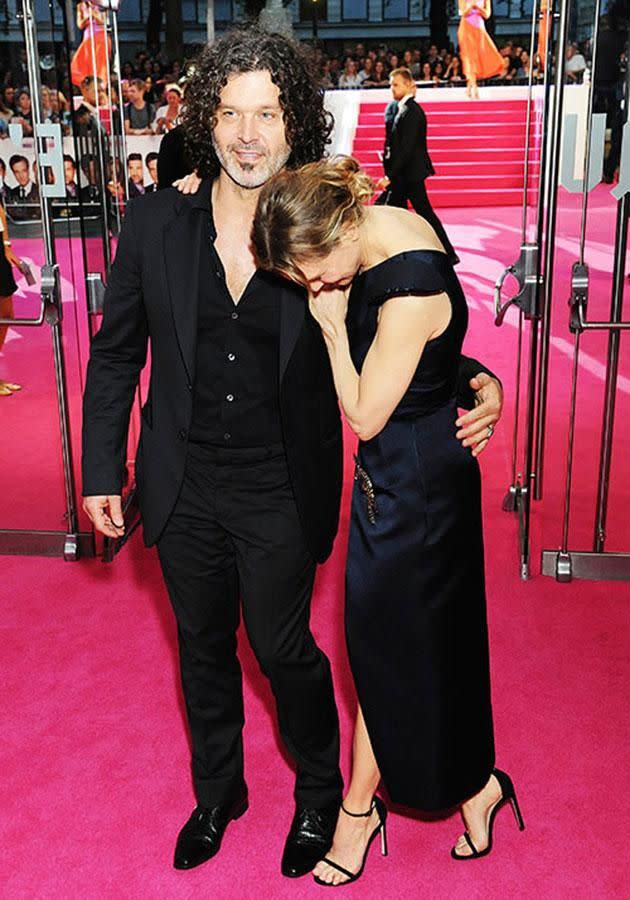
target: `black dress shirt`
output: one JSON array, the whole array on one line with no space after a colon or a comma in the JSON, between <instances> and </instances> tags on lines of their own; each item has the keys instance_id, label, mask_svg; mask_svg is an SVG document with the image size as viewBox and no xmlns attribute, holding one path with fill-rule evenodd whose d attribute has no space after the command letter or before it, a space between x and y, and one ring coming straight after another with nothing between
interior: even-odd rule
<instances>
[{"instance_id":1,"label":"black dress shirt","mask_svg":"<svg viewBox=\"0 0 630 900\"><path fill-rule=\"evenodd\" d=\"M222 263L214 248L214 226L209 212L207 253L202 253L198 321L198 337L190 439L194 442L233 447L264 447L279 444L282 440L279 400L279 361L280 293L277 277L261 271L255 272L238 303L234 303L227 287Z\"/></svg>"}]
</instances>

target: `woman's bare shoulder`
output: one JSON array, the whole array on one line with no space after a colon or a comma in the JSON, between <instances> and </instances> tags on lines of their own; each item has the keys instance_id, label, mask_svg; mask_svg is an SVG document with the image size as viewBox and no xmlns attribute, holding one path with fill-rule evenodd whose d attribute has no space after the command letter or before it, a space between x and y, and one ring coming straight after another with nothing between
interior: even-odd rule
<instances>
[{"instance_id":1,"label":"woman's bare shoulder","mask_svg":"<svg viewBox=\"0 0 630 900\"><path fill-rule=\"evenodd\" d=\"M433 228L425 219L413 212L395 207L380 206L372 208L373 220L377 235L387 249L387 254L391 255L410 250L444 250Z\"/></svg>"}]
</instances>

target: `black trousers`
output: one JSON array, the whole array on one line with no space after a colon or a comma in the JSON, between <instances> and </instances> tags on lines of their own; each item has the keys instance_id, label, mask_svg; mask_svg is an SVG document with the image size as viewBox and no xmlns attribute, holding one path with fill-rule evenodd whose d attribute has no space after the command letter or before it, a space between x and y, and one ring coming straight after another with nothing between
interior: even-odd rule
<instances>
[{"instance_id":1,"label":"black trousers","mask_svg":"<svg viewBox=\"0 0 630 900\"><path fill-rule=\"evenodd\" d=\"M404 180L398 180L392 181L389 187L389 198L385 201L388 205L407 209L408 200L418 215L426 219L435 231L451 262L455 264L459 259L452 245L440 220L432 207L426 191L424 179L412 182Z\"/></svg>"},{"instance_id":2,"label":"black trousers","mask_svg":"<svg viewBox=\"0 0 630 900\"><path fill-rule=\"evenodd\" d=\"M241 671L236 652L236 631L239 623L241 602L247 633L262 670L270 680L276 702L280 733L297 767L295 797L298 805L319 808L340 800L342 783L339 768L339 729L329 662L316 644L309 628L310 604L316 566L304 541L282 448L224 449L190 444L184 483L176 507L158 544L160 562L177 621L182 681L192 742L192 773L198 804L209 807L228 802L244 783L242 733L244 719Z\"/></svg>"}]
</instances>

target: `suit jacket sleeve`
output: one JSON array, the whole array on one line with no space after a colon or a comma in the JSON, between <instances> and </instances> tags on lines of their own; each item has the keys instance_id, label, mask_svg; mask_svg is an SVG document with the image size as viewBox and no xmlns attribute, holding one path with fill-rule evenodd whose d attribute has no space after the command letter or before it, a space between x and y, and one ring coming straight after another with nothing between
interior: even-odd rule
<instances>
[{"instance_id":1,"label":"suit jacket sleeve","mask_svg":"<svg viewBox=\"0 0 630 900\"><path fill-rule=\"evenodd\" d=\"M123 482L130 411L139 377L147 357L148 327L142 294L139 244L134 225L135 204L128 205L106 291L102 325L92 342L83 403L83 496L120 494Z\"/></svg>"},{"instance_id":2,"label":"suit jacket sleeve","mask_svg":"<svg viewBox=\"0 0 630 900\"><path fill-rule=\"evenodd\" d=\"M480 373L485 373L501 383L497 376L489 369L477 360L461 355L458 373L457 392L457 406L471 411L475 406L475 392L470 388L469 381Z\"/></svg>"}]
</instances>

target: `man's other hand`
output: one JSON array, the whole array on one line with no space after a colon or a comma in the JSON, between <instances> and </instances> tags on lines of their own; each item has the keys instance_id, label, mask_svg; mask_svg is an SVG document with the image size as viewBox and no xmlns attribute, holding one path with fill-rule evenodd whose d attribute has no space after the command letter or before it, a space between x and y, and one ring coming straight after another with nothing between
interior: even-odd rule
<instances>
[{"instance_id":1,"label":"man's other hand","mask_svg":"<svg viewBox=\"0 0 630 900\"><path fill-rule=\"evenodd\" d=\"M124 535L125 530L121 499L120 495L98 495L83 497L83 508L97 531L110 538L118 538Z\"/></svg>"},{"instance_id":2,"label":"man's other hand","mask_svg":"<svg viewBox=\"0 0 630 900\"><path fill-rule=\"evenodd\" d=\"M472 455L476 457L484 450L501 415L503 404L503 391L499 382L485 373L481 373L470 380L470 386L475 393L476 405L474 409L457 419L456 424L458 429L456 436L464 446L472 448Z\"/></svg>"}]
</instances>

